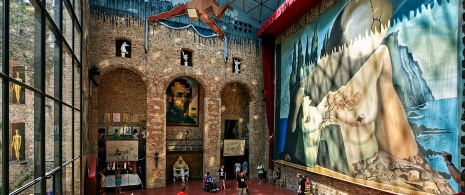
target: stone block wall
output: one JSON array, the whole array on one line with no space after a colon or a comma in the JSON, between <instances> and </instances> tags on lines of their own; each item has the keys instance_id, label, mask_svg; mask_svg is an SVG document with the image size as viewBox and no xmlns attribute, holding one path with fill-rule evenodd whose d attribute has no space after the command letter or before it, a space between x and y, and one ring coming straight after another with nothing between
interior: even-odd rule
<instances>
[{"instance_id":1,"label":"stone block wall","mask_svg":"<svg viewBox=\"0 0 465 195\"><path fill-rule=\"evenodd\" d=\"M222 114L221 110L223 102L221 95L222 91L231 83L240 83L248 92L249 100L248 120L252 129L250 133L250 154L250 162L263 161L263 156L268 150L264 103L261 99L263 87L260 47L254 40L228 41L228 63L224 62L223 54L224 50L224 41L215 37L211 38L200 37L193 29L171 30L164 26L156 24L150 27L149 34L149 47L146 54L144 47L144 26L137 24L126 25L124 18L118 18L115 22L119 25L114 25L110 21L95 17L88 21L89 28L94 30L89 32L89 63L96 64L101 71L101 75L96 77L98 82L117 69L124 69L132 72L143 80L146 88L147 138L147 165L146 169L147 181L146 186L149 188L165 186L168 179L166 174L173 171L169 169L169 157L166 153L166 139L177 139L184 135L185 130L191 130L190 139L203 139L203 150L201 172L216 172L220 164L222 128ZM167 126L165 119L166 90L170 82L181 76L187 76L199 81L201 91L199 113L199 127L175 126ZM92 153L97 154L97 129L100 122L99 87L92 87L91 137ZM131 43L131 58L116 57L116 40L124 39ZM180 48L192 50L192 66L180 66ZM234 57L241 59L241 73L237 74L233 73L231 64ZM156 168L153 157L155 150L159 152L158 166Z\"/></svg>"},{"instance_id":2,"label":"stone block wall","mask_svg":"<svg viewBox=\"0 0 465 195\"><path fill-rule=\"evenodd\" d=\"M298 181L297 174L305 175L309 178L311 182L312 190L313 194L318 195L324 195L328 194L335 195L347 195L351 194L364 195L381 195L396 194L391 192L385 191L364 186L339 179L326 176L294 167L276 163L275 165L275 169L280 168L282 172L282 175L285 179L285 187L292 189L297 190L298 186Z\"/></svg>"}]
</instances>

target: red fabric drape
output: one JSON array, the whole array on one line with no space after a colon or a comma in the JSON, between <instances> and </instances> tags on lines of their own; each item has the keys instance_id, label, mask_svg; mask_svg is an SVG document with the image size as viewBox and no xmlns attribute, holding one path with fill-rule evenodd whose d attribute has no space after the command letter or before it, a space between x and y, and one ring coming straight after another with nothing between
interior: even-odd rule
<instances>
[{"instance_id":1,"label":"red fabric drape","mask_svg":"<svg viewBox=\"0 0 465 195\"><path fill-rule=\"evenodd\" d=\"M97 174L96 172L97 166L97 158L94 156L93 155L90 159L90 163L88 171L89 178L95 178Z\"/></svg>"},{"instance_id":2,"label":"red fabric drape","mask_svg":"<svg viewBox=\"0 0 465 195\"><path fill-rule=\"evenodd\" d=\"M264 89L264 95L266 107L266 113L268 126L269 138L269 168L272 169L273 167L273 156L274 124L274 84L275 86L274 78L275 70L274 66L275 52L275 39L274 35L266 34L262 34L262 65L263 69Z\"/></svg>"},{"instance_id":3,"label":"red fabric drape","mask_svg":"<svg viewBox=\"0 0 465 195\"><path fill-rule=\"evenodd\" d=\"M286 0L262 25L257 32L257 36L260 37L264 34L271 34L277 37L286 30L311 9L321 2L321 0Z\"/></svg>"}]
</instances>

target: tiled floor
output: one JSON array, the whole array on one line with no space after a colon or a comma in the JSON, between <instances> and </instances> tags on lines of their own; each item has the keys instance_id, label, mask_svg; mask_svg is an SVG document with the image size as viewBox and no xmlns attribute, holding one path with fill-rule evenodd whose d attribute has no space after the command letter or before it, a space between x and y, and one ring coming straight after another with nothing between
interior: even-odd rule
<instances>
[{"instance_id":1,"label":"tiled floor","mask_svg":"<svg viewBox=\"0 0 465 195\"><path fill-rule=\"evenodd\" d=\"M278 187L269 183L267 179L263 184L258 184L258 179L253 179L249 181L249 195L291 195L296 194L296 191L292 190L282 187ZM226 190L220 190L215 193L209 193L203 191L203 187L202 180L190 180L185 184L186 190L185 192L189 195L213 194L228 195L232 195L237 194L236 185L237 187L236 180L226 180ZM135 189L131 190L123 188L122 194L131 195L133 192L133 195L176 195L180 190L183 184L181 181L173 182L168 181L167 186L163 188L147 189ZM107 190L109 195L115 194L114 188Z\"/></svg>"}]
</instances>

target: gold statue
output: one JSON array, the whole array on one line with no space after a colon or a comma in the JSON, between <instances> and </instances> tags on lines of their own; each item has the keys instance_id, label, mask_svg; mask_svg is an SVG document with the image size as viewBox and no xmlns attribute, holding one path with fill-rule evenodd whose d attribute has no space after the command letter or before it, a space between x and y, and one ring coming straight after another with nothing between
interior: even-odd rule
<instances>
[{"instance_id":1,"label":"gold statue","mask_svg":"<svg viewBox=\"0 0 465 195\"><path fill-rule=\"evenodd\" d=\"M16 161L19 161L20 155L20 150L22 138L20 134L19 136L19 131L17 128L15 131L16 133L17 134L13 136L13 138L12 143L10 148L13 148L14 147L16 159Z\"/></svg>"},{"instance_id":2,"label":"gold statue","mask_svg":"<svg viewBox=\"0 0 465 195\"><path fill-rule=\"evenodd\" d=\"M21 86L16 84L12 84L12 87L10 91L13 91L13 89L15 93L16 103L19 104L20 102L20 93L22 88ZM16 77L15 79L21 82L22 82L24 81L20 78L19 73L20 72L16 72Z\"/></svg>"}]
</instances>

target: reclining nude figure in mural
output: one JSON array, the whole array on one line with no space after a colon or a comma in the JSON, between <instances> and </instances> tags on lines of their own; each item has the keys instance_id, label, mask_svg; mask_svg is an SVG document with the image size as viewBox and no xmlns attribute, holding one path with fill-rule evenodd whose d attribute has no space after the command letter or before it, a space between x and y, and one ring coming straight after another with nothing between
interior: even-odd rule
<instances>
[{"instance_id":1,"label":"reclining nude figure in mural","mask_svg":"<svg viewBox=\"0 0 465 195\"><path fill-rule=\"evenodd\" d=\"M224 5L220 6L220 3L216 0L209 0L211 1L203 0L192 0L186 3L181 4L169 11L163 12L153 16L148 16L148 22L152 23L156 20L163 19L167 19L172 17L181 15L188 14L189 10L196 13L198 17L201 21L207 25L215 32L216 32L221 40L224 36L224 33L218 25L210 18L209 14L212 13L217 20L221 20L223 16L227 9L233 10L233 9L228 2Z\"/></svg>"},{"instance_id":2,"label":"reclining nude figure in mural","mask_svg":"<svg viewBox=\"0 0 465 195\"><path fill-rule=\"evenodd\" d=\"M449 184L425 159L420 153L403 107L393 85L391 57L387 46L381 44L387 32L387 27L392 14L392 6L389 0L372 1L366 0L349 1L334 23L326 50L331 50L339 45L344 45L337 51L322 57L310 74L295 83L289 83L290 99L288 120L286 131L285 147L283 153L290 161L303 163L307 166L318 169L317 165L324 168L360 179L436 194L450 194L454 191ZM327 159L318 158L320 146L324 138ZM330 136L337 137L335 130L340 130L343 144ZM366 37L352 41L361 34ZM321 162L330 159L326 164Z\"/></svg>"}]
</instances>

